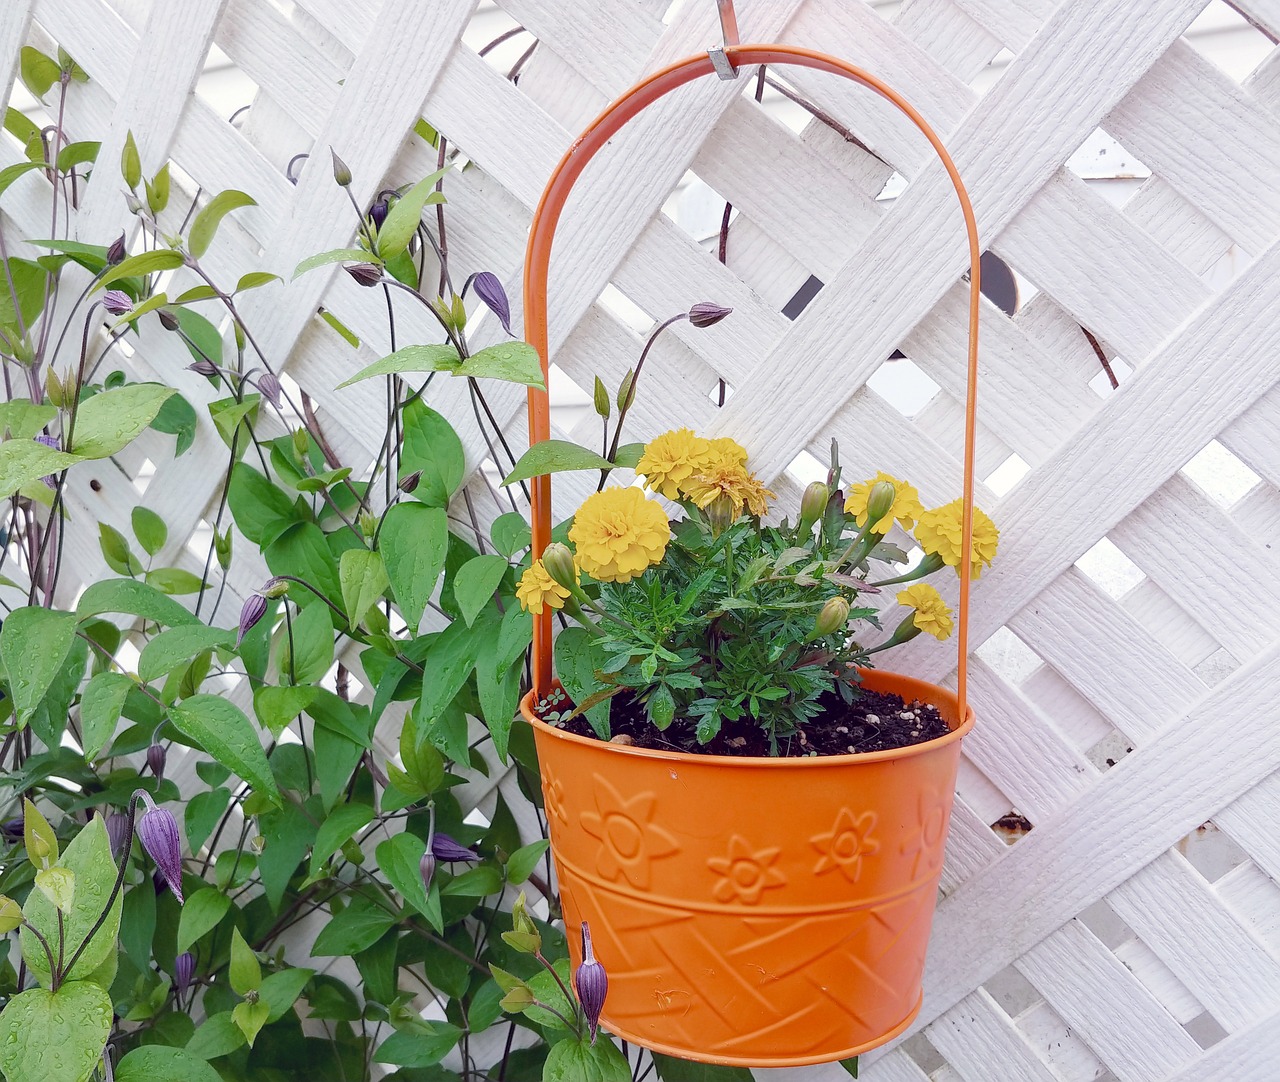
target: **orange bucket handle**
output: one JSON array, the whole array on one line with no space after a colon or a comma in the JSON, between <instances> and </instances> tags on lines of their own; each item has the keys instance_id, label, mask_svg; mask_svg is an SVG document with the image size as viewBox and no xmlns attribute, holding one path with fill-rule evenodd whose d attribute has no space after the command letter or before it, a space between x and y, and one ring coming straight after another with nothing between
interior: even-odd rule
<instances>
[{"instance_id":1,"label":"orange bucket handle","mask_svg":"<svg viewBox=\"0 0 1280 1082\"><path fill-rule=\"evenodd\" d=\"M671 91L700 77L718 73L709 53L682 59L641 80L604 109L567 150L550 177L532 221L524 269L525 338L539 353L545 380L548 374L547 280L554 232L571 189L588 162L629 119ZM938 136L916 110L892 88L863 69L826 54L801 47L778 44L730 44L719 50L736 71L743 65L791 64L839 75L867 87L898 108L926 136L945 168L955 189L965 221L970 255L969 328L963 490L962 553L972 551L978 337L980 301L980 252L976 222L968 193L952 160ZM971 567L968 559L961 561L958 621L958 718L966 717L967 699L968 622ZM552 630L550 609L534 617L533 684L538 699L546 695L551 685ZM537 559L551 539L550 475L532 478L531 504L532 554ZM547 391L528 389L530 444L551 438Z\"/></svg>"}]
</instances>

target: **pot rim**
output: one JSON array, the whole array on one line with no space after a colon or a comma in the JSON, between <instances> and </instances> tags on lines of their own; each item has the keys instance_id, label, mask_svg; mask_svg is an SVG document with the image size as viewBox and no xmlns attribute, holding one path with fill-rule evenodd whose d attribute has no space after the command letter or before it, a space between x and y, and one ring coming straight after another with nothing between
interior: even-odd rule
<instances>
[{"instance_id":1,"label":"pot rim","mask_svg":"<svg viewBox=\"0 0 1280 1082\"><path fill-rule=\"evenodd\" d=\"M722 765L750 769L815 768L827 766L868 764L908 758L933 752L961 740L976 724L972 704L967 704L965 717L955 724L946 735L902 748L836 755L774 757L705 755L616 744L567 732L539 718L533 711L535 691L529 690L520 701L521 714L546 735L574 744L592 747L610 753L657 761L678 762L688 765L700 764L709 766ZM956 692L914 677L879 669L862 669L863 674L874 678L887 677L936 692L939 698L954 711L957 704Z\"/></svg>"}]
</instances>

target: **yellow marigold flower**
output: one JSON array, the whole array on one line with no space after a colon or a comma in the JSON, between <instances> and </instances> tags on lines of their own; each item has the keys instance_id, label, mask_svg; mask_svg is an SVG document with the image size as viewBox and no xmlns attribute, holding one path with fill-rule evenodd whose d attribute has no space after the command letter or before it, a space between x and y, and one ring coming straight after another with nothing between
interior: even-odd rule
<instances>
[{"instance_id":1,"label":"yellow marigold flower","mask_svg":"<svg viewBox=\"0 0 1280 1082\"><path fill-rule=\"evenodd\" d=\"M852 486L847 495L845 505L846 512L853 514L857 523L861 528L866 517L869 493L874 485L881 481L894 485L895 497L889 512L872 527L873 533L884 534L890 530L895 520L909 531L924 511L917 489L908 482L897 479L880 470L875 477Z\"/></svg>"},{"instance_id":2,"label":"yellow marigold flower","mask_svg":"<svg viewBox=\"0 0 1280 1082\"><path fill-rule=\"evenodd\" d=\"M914 609L913 623L919 630L932 635L939 640L944 640L951 634L953 627L952 615L938 591L931 585L924 583L916 583L900 591L896 596L898 604Z\"/></svg>"},{"instance_id":3,"label":"yellow marigold flower","mask_svg":"<svg viewBox=\"0 0 1280 1082\"><path fill-rule=\"evenodd\" d=\"M958 568L961 560L963 499L956 499L949 504L922 512L915 530L915 537L927 554L938 554L947 565ZM973 544L971 552L971 574L976 579L984 567L991 565L997 550L999 532L992 520L976 506L973 511Z\"/></svg>"},{"instance_id":4,"label":"yellow marigold flower","mask_svg":"<svg viewBox=\"0 0 1280 1082\"><path fill-rule=\"evenodd\" d=\"M743 447L730 437L719 437L708 441L709 447L709 458L713 463L726 462L745 467L748 459L748 452Z\"/></svg>"},{"instance_id":5,"label":"yellow marigold flower","mask_svg":"<svg viewBox=\"0 0 1280 1082\"><path fill-rule=\"evenodd\" d=\"M578 565L598 581L627 582L662 559L670 534L669 522L661 507L634 487L607 488L589 496L577 511L568 537L575 545Z\"/></svg>"},{"instance_id":6,"label":"yellow marigold flower","mask_svg":"<svg viewBox=\"0 0 1280 1082\"><path fill-rule=\"evenodd\" d=\"M763 516L768 510L767 500L773 498L774 494L765 488L762 483L741 464L723 459L705 468L683 484L682 490L697 506L704 509L714 501L723 498L731 504L734 518L740 516L744 506L755 516Z\"/></svg>"},{"instance_id":7,"label":"yellow marigold flower","mask_svg":"<svg viewBox=\"0 0 1280 1082\"><path fill-rule=\"evenodd\" d=\"M555 581L546 570L541 559L535 561L523 574L517 586L516 593L522 608L534 615L540 615L546 605L554 610L561 609L570 595L569 590Z\"/></svg>"},{"instance_id":8,"label":"yellow marigold flower","mask_svg":"<svg viewBox=\"0 0 1280 1082\"><path fill-rule=\"evenodd\" d=\"M698 436L689 428L681 428L663 434L648 443L635 471L645 477L645 486L669 499L678 499L681 494L681 484L705 464L710 447L710 441Z\"/></svg>"}]
</instances>

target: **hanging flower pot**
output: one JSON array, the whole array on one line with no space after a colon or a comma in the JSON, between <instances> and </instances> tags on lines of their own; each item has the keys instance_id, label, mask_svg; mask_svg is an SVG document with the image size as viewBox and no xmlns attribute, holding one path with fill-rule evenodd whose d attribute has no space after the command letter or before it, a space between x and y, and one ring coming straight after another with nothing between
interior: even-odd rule
<instances>
[{"instance_id":1,"label":"hanging flower pot","mask_svg":"<svg viewBox=\"0 0 1280 1082\"><path fill-rule=\"evenodd\" d=\"M952 731L946 736L901 750L808 758L734 758L661 752L576 736L536 719L532 693L521 708L533 724L566 928L587 921L611 980L601 1024L621 1038L670 1055L725 1064L781 1067L850 1058L907 1029L921 1006L921 981L953 797L961 737L974 725L972 711L960 722L954 692L895 674L865 669L863 686L936 705Z\"/></svg>"},{"instance_id":2,"label":"hanging flower pot","mask_svg":"<svg viewBox=\"0 0 1280 1082\"><path fill-rule=\"evenodd\" d=\"M853 1057L905 1032L920 1009L922 973L942 865L962 738L975 722L966 700L968 584L995 552L996 527L972 506L980 252L971 206L945 148L916 111L874 76L832 57L795 46L735 46L678 62L646 79L605 110L566 154L548 184L531 229L525 276L526 335L548 367L546 279L554 230L570 189L587 162L634 114L672 89L714 70L726 78L742 64L793 63L854 79L894 104L929 138L954 183L968 226L971 304L964 496L926 513L910 485L872 478L835 500L840 470L834 460L828 485L812 485L793 526L764 527L770 492L747 468L747 452L730 439L706 440L682 429L650 442L634 465L650 488L684 507L684 520L671 535L664 511L637 489L604 489L583 503L567 536L577 551L551 542L550 478L555 452L531 449L537 468L517 469L507 480L532 477L532 566L520 582L520 602L534 614L533 689L520 705L535 734L553 854L567 928L588 924L610 989L599 1022L621 1038L676 1057L748 1067L801 1065ZM838 689L855 671L862 687L937 709L947 732L917 744L861 753L780 756L783 743L801 739L820 695ZM914 612L881 646L863 649L847 625L876 611L850 608L860 592L916 580L949 565L960 575L957 691L864 666L869 654L927 630L941 638L951 631L951 615L934 589L919 582L896 596ZM698 754L610 741L604 714L621 687L663 736L673 723L705 750L739 725L765 728L762 754ZM570 732L555 715L564 692L551 678L552 609L580 621L572 690L596 731ZM915 568L869 583L869 562L902 560L882 544L888 531L918 521L914 538L927 554ZM779 668L729 671L721 632L758 645ZM530 390L531 442L549 439L546 391ZM698 620L705 650L667 632ZM625 417L644 357L615 399ZM618 589L641 577L643 603L633 610ZM608 426L609 397L597 380L596 407ZM651 627L627 618L646 607L656 615ZM768 609L769 619L753 627L743 612ZM768 584L768 599L746 597L757 584ZM712 586L720 564L728 587ZM667 543L682 551L664 564ZM583 961L571 934L574 965Z\"/></svg>"}]
</instances>

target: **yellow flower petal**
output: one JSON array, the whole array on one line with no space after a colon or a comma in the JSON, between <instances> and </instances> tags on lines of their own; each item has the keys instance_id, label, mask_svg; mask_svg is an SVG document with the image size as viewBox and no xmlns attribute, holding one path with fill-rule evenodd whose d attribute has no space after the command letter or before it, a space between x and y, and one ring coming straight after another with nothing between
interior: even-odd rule
<instances>
[{"instance_id":1,"label":"yellow flower petal","mask_svg":"<svg viewBox=\"0 0 1280 1082\"><path fill-rule=\"evenodd\" d=\"M946 505L925 511L920 516L913 535L927 554L938 554L947 565L958 568L961 560L963 540L962 531L963 499L957 499ZM973 511L973 542L970 555L972 577L977 578L984 567L991 564L997 552L999 532L992 520L976 506Z\"/></svg>"},{"instance_id":2,"label":"yellow flower petal","mask_svg":"<svg viewBox=\"0 0 1280 1082\"><path fill-rule=\"evenodd\" d=\"M661 560L670 536L670 525L661 507L635 487L605 489L590 496L577 511L569 537L575 546L578 565L597 581L626 582Z\"/></svg>"},{"instance_id":3,"label":"yellow flower petal","mask_svg":"<svg viewBox=\"0 0 1280 1082\"><path fill-rule=\"evenodd\" d=\"M933 586L925 583L916 583L897 593L896 599L899 604L914 609L913 623L921 631L932 635L941 641L947 638L953 630L952 614L939 593Z\"/></svg>"},{"instance_id":4,"label":"yellow flower petal","mask_svg":"<svg viewBox=\"0 0 1280 1082\"><path fill-rule=\"evenodd\" d=\"M877 482L888 482L894 486L895 498L889 512L872 527L873 532L880 534L887 533L896 521L909 531L923 512L917 488L880 470L875 477L852 486L846 496L845 511L852 514L860 528L866 519L868 498L871 489Z\"/></svg>"},{"instance_id":5,"label":"yellow flower petal","mask_svg":"<svg viewBox=\"0 0 1280 1082\"><path fill-rule=\"evenodd\" d=\"M709 441L697 435L687 428L682 428L662 434L648 443L635 472L645 477L645 486L669 499L678 499L681 494L681 484L705 465L711 445Z\"/></svg>"},{"instance_id":6,"label":"yellow flower petal","mask_svg":"<svg viewBox=\"0 0 1280 1082\"><path fill-rule=\"evenodd\" d=\"M516 593L522 608L534 615L541 615L545 606L555 610L562 608L570 593L568 589L555 582L546 570L541 560L537 560L523 574L517 586Z\"/></svg>"}]
</instances>

